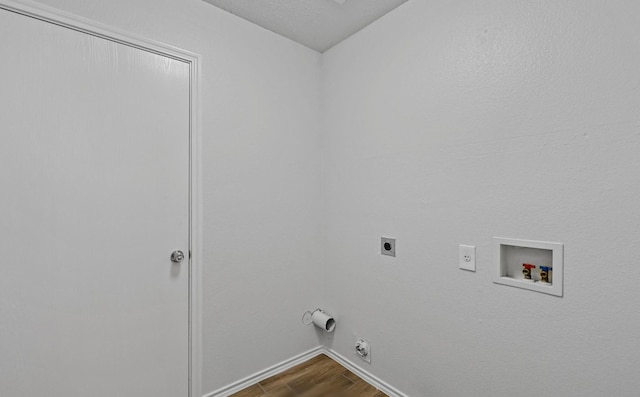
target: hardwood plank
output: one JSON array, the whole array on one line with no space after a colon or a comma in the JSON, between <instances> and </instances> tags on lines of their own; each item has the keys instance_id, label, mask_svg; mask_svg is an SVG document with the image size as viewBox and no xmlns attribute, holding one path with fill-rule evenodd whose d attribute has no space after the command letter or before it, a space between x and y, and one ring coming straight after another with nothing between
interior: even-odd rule
<instances>
[{"instance_id":1,"label":"hardwood plank","mask_svg":"<svg viewBox=\"0 0 640 397\"><path fill-rule=\"evenodd\" d=\"M332 360L328 360L310 368L310 369L288 383L288 386L298 393L303 392L318 384L322 383L333 377L340 377L348 381L349 380L341 376L344 371L344 367Z\"/></svg>"},{"instance_id":2,"label":"hardwood plank","mask_svg":"<svg viewBox=\"0 0 640 397\"><path fill-rule=\"evenodd\" d=\"M387 395L370 385L353 373L325 355L321 354L288 370L264 380L235 394L230 397L388 397Z\"/></svg>"},{"instance_id":3,"label":"hardwood plank","mask_svg":"<svg viewBox=\"0 0 640 397\"><path fill-rule=\"evenodd\" d=\"M348 391L348 387L354 385L351 381L342 376L334 376L320 383L314 384L310 388L299 393L300 397L345 397L349 396Z\"/></svg>"},{"instance_id":4,"label":"hardwood plank","mask_svg":"<svg viewBox=\"0 0 640 397\"><path fill-rule=\"evenodd\" d=\"M264 395L264 392L262 388L257 384L255 384L234 394L229 397L260 397Z\"/></svg>"},{"instance_id":5,"label":"hardwood plank","mask_svg":"<svg viewBox=\"0 0 640 397\"><path fill-rule=\"evenodd\" d=\"M349 395L355 397L372 397L378 393L378 390L374 387L363 381L362 381L355 384L349 388Z\"/></svg>"},{"instance_id":6,"label":"hardwood plank","mask_svg":"<svg viewBox=\"0 0 640 397\"><path fill-rule=\"evenodd\" d=\"M296 396L293 390L288 387L289 386L284 385L284 386L279 387L272 390L266 393L262 396L260 397L294 397Z\"/></svg>"},{"instance_id":7,"label":"hardwood plank","mask_svg":"<svg viewBox=\"0 0 640 397\"><path fill-rule=\"evenodd\" d=\"M345 371L343 374L343 376L347 377L349 379L353 382L356 383L362 381L362 379L358 377L358 376L354 374L349 370L345 370Z\"/></svg>"},{"instance_id":8,"label":"hardwood plank","mask_svg":"<svg viewBox=\"0 0 640 397\"><path fill-rule=\"evenodd\" d=\"M322 363L332 360L324 354L321 354L305 362L293 367L286 371L271 377L261 382L260 385L267 391L278 388L292 381L311 368Z\"/></svg>"}]
</instances>

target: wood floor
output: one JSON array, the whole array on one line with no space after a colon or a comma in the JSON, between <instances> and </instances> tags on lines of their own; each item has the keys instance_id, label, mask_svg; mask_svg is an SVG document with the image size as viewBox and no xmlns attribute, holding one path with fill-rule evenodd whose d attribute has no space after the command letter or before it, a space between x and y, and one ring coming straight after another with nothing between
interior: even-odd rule
<instances>
[{"instance_id":1,"label":"wood floor","mask_svg":"<svg viewBox=\"0 0 640 397\"><path fill-rule=\"evenodd\" d=\"M230 397L389 397L384 393L379 391L345 368L325 355L321 354L304 363L298 365L284 372L262 381L239 392Z\"/></svg>"}]
</instances>

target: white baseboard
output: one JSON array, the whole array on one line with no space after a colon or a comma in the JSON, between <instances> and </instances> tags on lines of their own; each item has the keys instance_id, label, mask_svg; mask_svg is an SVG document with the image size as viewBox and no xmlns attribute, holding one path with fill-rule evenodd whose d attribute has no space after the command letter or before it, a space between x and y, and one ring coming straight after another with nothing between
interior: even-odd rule
<instances>
[{"instance_id":1,"label":"white baseboard","mask_svg":"<svg viewBox=\"0 0 640 397\"><path fill-rule=\"evenodd\" d=\"M355 374L368 383L385 393L390 397L408 397L408 396L389 384L372 374L359 367L345 357L330 349L323 348L322 352Z\"/></svg>"},{"instance_id":2,"label":"white baseboard","mask_svg":"<svg viewBox=\"0 0 640 397\"><path fill-rule=\"evenodd\" d=\"M323 353L327 354L323 346L319 346L308 351L270 367L238 381L203 396L204 397L227 397L254 384L285 371L318 355Z\"/></svg>"},{"instance_id":3,"label":"white baseboard","mask_svg":"<svg viewBox=\"0 0 640 397\"><path fill-rule=\"evenodd\" d=\"M204 397L227 397L254 384L285 371L318 355L324 354L331 358L355 374L368 383L387 394L390 397L408 397L407 395L365 370L359 367L343 356L332 350L319 346L308 351L270 367L238 381L203 396Z\"/></svg>"}]
</instances>

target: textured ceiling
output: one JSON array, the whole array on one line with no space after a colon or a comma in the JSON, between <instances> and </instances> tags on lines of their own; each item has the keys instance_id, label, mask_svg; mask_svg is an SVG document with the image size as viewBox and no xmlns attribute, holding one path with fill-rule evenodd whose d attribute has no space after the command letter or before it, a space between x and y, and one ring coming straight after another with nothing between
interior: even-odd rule
<instances>
[{"instance_id":1,"label":"textured ceiling","mask_svg":"<svg viewBox=\"0 0 640 397\"><path fill-rule=\"evenodd\" d=\"M358 31L408 0L202 0L263 27L318 51L323 52Z\"/></svg>"}]
</instances>

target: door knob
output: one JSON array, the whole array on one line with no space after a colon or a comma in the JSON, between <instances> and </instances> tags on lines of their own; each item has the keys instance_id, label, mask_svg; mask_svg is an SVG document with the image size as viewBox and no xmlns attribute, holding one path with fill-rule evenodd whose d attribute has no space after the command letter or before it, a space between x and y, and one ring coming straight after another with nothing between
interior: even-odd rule
<instances>
[{"instance_id":1,"label":"door knob","mask_svg":"<svg viewBox=\"0 0 640 397\"><path fill-rule=\"evenodd\" d=\"M180 263L184 260L185 256L182 250L175 250L171 255L171 261L175 263Z\"/></svg>"}]
</instances>

